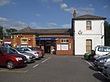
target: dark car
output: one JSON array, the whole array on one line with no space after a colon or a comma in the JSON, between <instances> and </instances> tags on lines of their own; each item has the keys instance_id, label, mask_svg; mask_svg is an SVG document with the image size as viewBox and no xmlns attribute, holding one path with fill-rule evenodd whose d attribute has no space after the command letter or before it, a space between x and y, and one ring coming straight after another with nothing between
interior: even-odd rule
<instances>
[{"instance_id":1,"label":"dark car","mask_svg":"<svg viewBox=\"0 0 110 82\"><path fill-rule=\"evenodd\" d=\"M15 67L22 66L26 66L26 63L24 62L27 62L26 57L18 54L14 52L8 48L4 47L0 47L0 66L5 66L9 69L11 69Z\"/></svg>"},{"instance_id":2,"label":"dark car","mask_svg":"<svg viewBox=\"0 0 110 82\"><path fill-rule=\"evenodd\" d=\"M105 65L109 63L110 61L110 55L107 55L102 57L98 59L97 58L94 62L94 65L95 69L99 70L103 70L104 66Z\"/></svg>"},{"instance_id":3,"label":"dark car","mask_svg":"<svg viewBox=\"0 0 110 82\"><path fill-rule=\"evenodd\" d=\"M103 72L102 72L105 78L109 79L110 81L110 64L109 64L105 66L104 67Z\"/></svg>"}]
</instances>

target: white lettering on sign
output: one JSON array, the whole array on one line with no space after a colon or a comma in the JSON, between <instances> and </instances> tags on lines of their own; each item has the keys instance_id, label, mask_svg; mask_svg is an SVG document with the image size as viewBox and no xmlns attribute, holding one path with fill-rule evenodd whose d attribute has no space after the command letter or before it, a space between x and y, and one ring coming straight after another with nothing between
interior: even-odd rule
<instances>
[{"instance_id":1,"label":"white lettering on sign","mask_svg":"<svg viewBox=\"0 0 110 82\"><path fill-rule=\"evenodd\" d=\"M68 44L62 44L61 46L61 50L68 50Z\"/></svg>"},{"instance_id":2,"label":"white lettering on sign","mask_svg":"<svg viewBox=\"0 0 110 82\"><path fill-rule=\"evenodd\" d=\"M60 45L57 45L57 50L61 50L60 47Z\"/></svg>"}]
</instances>

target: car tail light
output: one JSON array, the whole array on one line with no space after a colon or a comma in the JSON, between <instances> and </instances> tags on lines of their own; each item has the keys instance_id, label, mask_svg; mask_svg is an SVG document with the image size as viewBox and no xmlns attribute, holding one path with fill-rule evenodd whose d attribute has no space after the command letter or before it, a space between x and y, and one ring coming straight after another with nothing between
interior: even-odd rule
<instances>
[{"instance_id":1,"label":"car tail light","mask_svg":"<svg viewBox=\"0 0 110 82\"><path fill-rule=\"evenodd\" d=\"M96 52L94 54L96 57Z\"/></svg>"},{"instance_id":2,"label":"car tail light","mask_svg":"<svg viewBox=\"0 0 110 82\"><path fill-rule=\"evenodd\" d=\"M34 54L39 54L39 52L35 52Z\"/></svg>"}]
</instances>

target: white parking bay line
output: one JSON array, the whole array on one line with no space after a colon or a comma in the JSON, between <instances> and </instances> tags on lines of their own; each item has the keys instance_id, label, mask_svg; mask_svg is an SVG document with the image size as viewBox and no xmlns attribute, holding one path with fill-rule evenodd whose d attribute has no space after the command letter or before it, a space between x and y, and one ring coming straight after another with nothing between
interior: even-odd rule
<instances>
[{"instance_id":1,"label":"white parking bay line","mask_svg":"<svg viewBox=\"0 0 110 82\"><path fill-rule=\"evenodd\" d=\"M40 63L33 66L33 68L38 67L40 64L45 62L51 58L52 57L48 57L48 58L44 60Z\"/></svg>"},{"instance_id":2,"label":"white parking bay line","mask_svg":"<svg viewBox=\"0 0 110 82\"><path fill-rule=\"evenodd\" d=\"M40 65L38 64L37 64L32 67L34 68L38 66Z\"/></svg>"},{"instance_id":3,"label":"white parking bay line","mask_svg":"<svg viewBox=\"0 0 110 82\"><path fill-rule=\"evenodd\" d=\"M86 61L84 61L88 64L90 65L88 66L92 66L93 68L93 66L90 62Z\"/></svg>"},{"instance_id":4,"label":"white parking bay line","mask_svg":"<svg viewBox=\"0 0 110 82\"><path fill-rule=\"evenodd\" d=\"M50 57L46 59L41 62L42 63L43 63L50 59L52 57Z\"/></svg>"},{"instance_id":5,"label":"white parking bay line","mask_svg":"<svg viewBox=\"0 0 110 82\"><path fill-rule=\"evenodd\" d=\"M45 59L45 60L40 63L43 63L45 62L49 59Z\"/></svg>"}]
</instances>

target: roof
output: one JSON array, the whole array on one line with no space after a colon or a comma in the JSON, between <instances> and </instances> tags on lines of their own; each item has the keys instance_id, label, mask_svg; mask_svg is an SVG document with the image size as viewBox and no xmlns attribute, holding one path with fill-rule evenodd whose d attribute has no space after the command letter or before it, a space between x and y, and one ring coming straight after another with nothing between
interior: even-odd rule
<instances>
[{"instance_id":1,"label":"roof","mask_svg":"<svg viewBox=\"0 0 110 82\"><path fill-rule=\"evenodd\" d=\"M84 15L78 17L72 19L74 20L105 20L107 18L104 17L96 16L88 14Z\"/></svg>"},{"instance_id":2,"label":"roof","mask_svg":"<svg viewBox=\"0 0 110 82\"><path fill-rule=\"evenodd\" d=\"M69 34L73 31L70 29L33 29L29 27L19 30L18 31L13 33L14 34Z\"/></svg>"}]
</instances>

